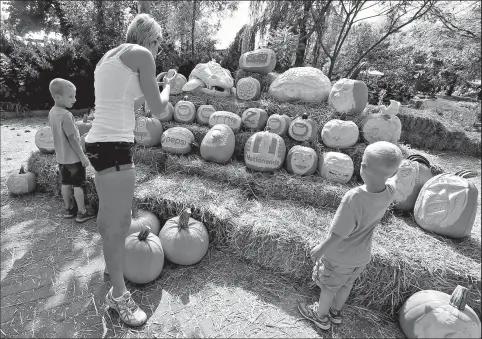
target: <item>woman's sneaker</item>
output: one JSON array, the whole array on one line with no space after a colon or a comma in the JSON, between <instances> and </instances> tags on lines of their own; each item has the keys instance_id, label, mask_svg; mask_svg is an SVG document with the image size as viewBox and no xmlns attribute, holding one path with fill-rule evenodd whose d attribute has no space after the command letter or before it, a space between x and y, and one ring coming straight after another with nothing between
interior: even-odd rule
<instances>
[{"instance_id":1,"label":"woman's sneaker","mask_svg":"<svg viewBox=\"0 0 482 339\"><path fill-rule=\"evenodd\" d=\"M91 213L86 210L84 213L83 213L79 211L77 214L76 220L78 223L82 223L86 221L96 217L96 215L92 213Z\"/></svg>"},{"instance_id":2,"label":"woman's sneaker","mask_svg":"<svg viewBox=\"0 0 482 339\"><path fill-rule=\"evenodd\" d=\"M302 302L298 304L298 308L303 317L315 323L320 329L324 330L328 330L331 328L331 324L330 320L328 316L320 317L318 314L318 303L316 302L313 304L309 305L303 302Z\"/></svg>"},{"instance_id":3,"label":"woman's sneaker","mask_svg":"<svg viewBox=\"0 0 482 339\"><path fill-rule=\"evenodd\" d=\"M341 311L333 310L335 309L330 308L329 313L329 317L332 323L337 324L341 324L342 322L342 316Z\"/></svg>"},{"instance_id":4,"label":"woman's sneaker","mask_svg":"<svg viewBox=\"0 0 482 339\"><path fill-rule=\"evenodd\" d=\"M122 321L128 325L134 327L143 325L147 321L147 316L145 312L141 309L140 309L132 298L130 292L126 292L124 295L117 299L113 298L112 293L113 288L111 288L105 298L107 306L117 311Z\"/></svg>"}]
</instances>

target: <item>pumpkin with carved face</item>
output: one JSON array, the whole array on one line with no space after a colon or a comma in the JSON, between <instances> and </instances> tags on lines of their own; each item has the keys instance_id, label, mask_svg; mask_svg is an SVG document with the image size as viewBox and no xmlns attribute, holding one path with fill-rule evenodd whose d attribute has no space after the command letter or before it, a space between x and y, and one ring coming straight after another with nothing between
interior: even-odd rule
<instances>
[{"instance_id":1,"label":"pumpkin with carved face","mask_svg":"<svg viewBox=\"0 0 482 339\"><path fill-rule=\"evenodd\" d=\"M55 153L55 151L52 131L49 125L44 127L40 128L37 132L35 136L35 143L36 145L42 153L51 154Z\"/></svg>"},{"instance_id":2,"label":"pumpkin with carved face","mask_svg":"<svg viewBox=\"0 0 482 339\"><path fill-rule=\"evenodd\" d=\"M202 158L206 160L211 161L222 164L227 163L231 158L233 154L235 147L235 138L234 133L230 127L224 124L219 124L212 127L203 139L200 148L200 153Z\"/></svg>"},{"instance_id":3,"label":"pumpkin with carved face","mask_svg":"<svg viewBox=\"0 0 482 339\"><path fill-rule=\"evenodd\" d=\"M229 126L233 131L235 133L236 133L240 130L242 122L241 117L234 113L227 111L217 111L212 114L211 115L209 119L209 125L212 127L218 124L225 124Z\"/></svg>"},{"instance_id":4,"label":"pumpkin with carved face","mask_svg":"<svg viewBox=\"0 0 482 339\"><path fill-rule=\"evenodd\" d=\"M161 136L163 132L163 128L161 123L158 119L141 116L137 118L134 131L135 141L140 145L147 147L152 147L158 145L161 141Z\"/></svg>"},{"instance_id":5,"label":"pumpkin with carved face","mask_svg":"<svg viewBox=\"0 0 482 339\"><path fill-rule=\"evenodd\" d=\"M464 178L454 174L443 173L436 176L428 180L422 188L415 203L414 212L414 216L417 223L421 228L434 233L452 238L462 238L470 236L474 223L477 211L478 189L473 183Z\"/></svg>"},{"instance_id":6,"label":"pumpkin with carved face","mask_svg":"<svg viewBox=\"0 0 482 339\"><path fill-rule=\"evenodd\" d=\"M170 153L179 154L186 154L190 152L192 143L194 142L195 138L192 132L186 128L182 127L173 127L168 129L162 134L161 141L162 146L163 150Z\"/></svg>"},{"instance_id":7,"label":"pumpkin with carved face","mask_svg":"<svg viewBox=\"0 0 482 339\"><path fill-rule=\"evenodd\" d=\"M346 121L334 119L327 122L324 126L321 133L321 137L325 146L332 148L346 148L354 146L358 140L359 136L359 131L358 127L354 122L350 121Z\"/></svg>"},{"instance_id":8,"label":"pumpkin with carved face","mask_svg":"<svg viewBox=\"0 0 482 339\"><path fill-rule=\"evenodd\" d=\"M392 100L390 100L391 103L389 107L381 106L381 112L370 114L366 117L362 123L363 136L367 143L370 144L379 141L387 141L395 144L399 141L401 134L401 120L395 115L399 113L400 106L400 102Z\"/></svg>"},{"instance_id":9,"label":"pumpkin with carved face","mask_svg":"<svg viewBox=\"0 0 482 339\"><path fill-rule=\"evenodd\" d=\"M215 108L211 105L201 105L197 110L196 116L196 120L198 124L204 125L208 125L209 123L210 116L216 111Z\"/></svg>"},{"instance_id":10,"label":"pumpkin with carved face","mask_svg":"<svg viewBox=\"0 0 482 339\"><path fill-rule=\"evenodd\" d=\"M288 132L289 127L291 122L291 118L287 115L283 114L284 115L274 114L268 118L267 125L267 127L269 127L271 132L277 134L281 136L285 136Z\"/></svg>"},{"instance_id":11,"label":"pumpkin with carved face","mask_svg":"<svg viewBox=\"0 0 482 339\"><path fill-rule=\"evenodd\" d=\"M265 127L268 120L268 116L267 112L263 109L257 108L247 108L243 113L241 118L242 122L245 127L255 131L261 130Z\"/></svg>"},{"instance_id":12,"label":"pumpkin with carved face","mask_svg":"<svg viewBox=\"0 0 482 339\"><path fill-rule=\"evenodd\" d=\"M288 152L286 161L287 165L287 170L289 173L301 175L311 175L315 173L318 165L318 156L313 148L309 147L307 143L302 144L304 145L296 145L291 148Z\"/></svg>"},{"instance_id":13,"label":"pumpkin with carved face","mask_svg":"<svg viewBox=\"0 0 482 339\"><path fill-rule=\"evenodd\" d=\"M318 169L322 177L328 180L344 184L348 182L351 178L354 172L354 165L352 159L347 155L343 153L337 152L327 152L320 157Z\"/></svg>"},{"instance_id":14,"label":"pumpkin with carved face","mask_svg":"<svg viewBox=\"0 0 482 339\"><path fill-rule=\"evenodd\" d=\"M328 99L329 105L341 113L345 113L350 116L354 116L362 113L368 102L368 89L365 83L362 81L350 79L342 78L335 83L332 88Z\"/></svg>"},{"instance_id":15,"label":"pumpkin with carved face","mask_svg":"<svg viewBox=\"0 0 482 339\"><path fill-rule=\"evenodd\" d=\"M178 101L174 108L174 120L177 122L186 123L190 124L191 123L195 120L196 115L196 111L195 107L193 103L189 101L187 101L188 97L186 95L183 100Z\"/></svg>"},{"instance_id":16,"label":"pumpkin with carved face","mask_svg":"<svg viewBox=\"0 0 482 339\"><path fill-rule=\"evenodd\" d=\"M293 139L297 141L304 142L309 142L313 141L316 137L317 133L317 128L316 123L312 120L308 118L308 114L304 113L301 117L294 119L291 123L288 130L289 136Z\"/></svg>"},{"instance_id":17,"label":"pumpkin with carved face","mask_svg":"<svg viewBox=\"0 0 482 339\"><path fill-rule=\"evenodd\" d=\"M24 168L25 167L21 166L19 173L15 173L10 176L7 180L7 187L10 193L16 195L20 195L30 193L34 191L36 187L36 177L34 173L30 172L25 172Z\"/></svg>"},{"instance_id":18,"label":"pumpkin with carved face","mask_svg":"<svg viewBox=\"0 0 482 339\"><path fill-rule=\"evenodd\" d=\"M268 131L257 132L250 137L245 144L244 153L244 159L247 168L262 172L270 172L278 170L283 164L286 153L286 147L283 138L276 134L272 133Z\"/></svg>"}]
</instances>

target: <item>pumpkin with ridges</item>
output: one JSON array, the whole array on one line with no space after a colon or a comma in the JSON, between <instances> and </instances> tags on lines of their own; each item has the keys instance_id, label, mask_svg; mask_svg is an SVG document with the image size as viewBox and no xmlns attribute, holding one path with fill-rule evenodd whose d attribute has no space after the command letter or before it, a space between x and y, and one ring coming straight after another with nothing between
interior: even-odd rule
<instances>
[{"instance_id":1,"label":"pumpkin with ridges","mask_svg":"<svg viewBox=\"0 0 482 339\"><path fill-rule=\"evenodd\" d=\"M138 144L146 147L150 147L157 146L161 140L161 136L163 132L163 128L161 122L155 118L151 118L143 116L139 116L136 120L135 128L134 132L135 140Z\"/></svg>"},{"instance_id":2,"label":"pumpkin with ridges","mask_svg":"<svg viewBox=\"0 0 482 339\"><path fill-rule=\"evenodd\" d=\"M127 236L128 235L141 231L145 227L149 227L151 233L157 236L160 231L160 222L158 218L151 212L144 210L139 210L137 204L134 204L131 214L131 222Z\"/></svg>"},{"instance_id":3,"label":"pumpkin with ridges","mask_svg":"<svg viewBox=\"0 0 482 339\"><path fill-rule=\"evenodd\" d=\"M362 127L363 137L368 144L370 144L379 141L387 141L395 144L399 141L401 134L401 120L395 115L399 113L400 106L400 102L392 100L391 99L389 107L381 106L381 110L380 113L375 113L367 115L362 122Z\"/></svg>"},{"instance_id":4,"label":"pumpkin with ridges","mask_svg":"<svg viewBox=\"0 0 482 339\"><path fill-rule=\"evenodd\" d=\"M229 126L233 131L235 133L236 133L240 130L242 122L241 117L234 113L227 111L215 111L210 117L209 122L209 126L213 127L214 126L218 124L225 124Z\"/></svg>"},{"instance_id":5,"label":"pumpkin with ridges","mask_svg":"<svg viewBox=\"0 0 482 339\"><path fill-rule=\"evenodd\" d=\"M161 141L162 146L163 150L170 153L179 154L186 154L190 152L192 143L194 142L195 138L192 132L186 128L182 127L173 127L168 129L162 134Z\"/></svg>"},{"instance_id":6,"label":"pumpkin with ridges","mask_svg":"<svg viewBox=\"0 0 482 339\"><path fill-rule=\"evenodd\" d=\"M316 138L317 134L317 127L316 123L312 120L308 118L308 113L303 113L302 117L299 117L293 120L290 125L288 130L289 136L293 139L297 141L304 142L311 142Z\"/></svg>"},{"instance_id":7,"label":"pumpkin with ridges","mask_svg":"<svg viewBox=\"0 0 482 339\"><path fill-rule=\"evenodd\" d=\"M177 102L174 108L174 120L177 122L186 123L190 124L191 123L195 120L196 112L195 106L192 102L188 101L187 102L188 98L189 97L185 96L184 99Z\"/></svg>"},{"instance_id":8,"label":"pumpkin with ridges","mask_svg":"<svg viewBox=\"0 0 482 339\"><path fill-rule=\"evenodd\" d=\"M252 77L248 77L239 80L236 86L236 94L238 99L243 100L250 101L259 100L261 93L261 87L260 82L256 79Z\"/></svg>"},{"instance_id":9,"label":"pumpkin with ridges","mask_svg":"<svg viewBox=\"0 0 482 339\"><path fill-rule=\"evenodd\" d=\"M51 154L55 153L52 130L51 130L50 126L47 126L40 128L37 132L35 136L35 143L36 145L42 153Z\"/></svg>"},{"instance_id":10,"label":"pumpkin with ridges","mask_svg":"<svg viewBox=\"0 0 482 339\"><path fill-rule=\"evenodd\" d=\"M15 195L20 195L30 193L34 191L36 187L36 177L34 173L30 172L25 172L23 164L20 169L19 173L15 173L9 176L6 183L8 188L9 192Z\"/></svg>"},{"instance_id":11,"label":"pumpkin with ridges","mask_svg":"<svg viewBox=\"0 0 482 339\"><path fill-rule=\"evenodd\" d=\"M208 125L210 116L216 111L215 108L211 105L200 105L198 109L197 108L196 119L197 123L203 125Z\"/></svg>"},{"instance_id":12,"label":"pumpkin with ridges","mask_svg":"<svg viewBox=\"0 0 482 339\"><path fill-rule=\"evenodd\" d=\"M245 127L250 129L256 131L263 129L266 125L268 118L268 114L264 109L258 108L247 108L243 113L241 118L242 122Z\"/></svg>"},{"instance_id":13,"label":"pumpkin with ridges","mask_svg":"<svg viewBox=\"0 0 482 339\"><path fill-rule=\"evenodd\" d=\"M352 121L344 121L342 120L334 119L329 121L324 125L321 133L321 137L324 145L331 148L346 148L354 146L357 142L359 137L359 130L357 125Z\"/></svg>"},{"instance_id":14,"label":"pumpkin with ridges","mask_svg":"<svg viewBox=\"0 0 482 339\"><path fill-rule=\"evenodd\" d=\"M286 147L283 138L276 134L270 132L268 127L266 131L258 132L252 135L246 142L244 150L244 160L247 168L262 172L270 172L278 170L283 164L286 153Z\"/></svg>"},{"instance_id":15,"label":"pumpkin with ridges","mask_svg":"<svg viewBox=\"0 0 482 339\"><path fill-rule=\"evenodd\" d=\"M343 78L335 83L332 88L328 99L329 105L341 113L345 113L349 116L354 116L362 113L368 102L368 89L366 85L363 81Z\"/></svg>"},{"instance_id":16,"label":"pumpkin with ridges","mask_svg":"<svg viewBox=\"0 0 482 339\"><path fill-rule=\"evenodd\" d=\"M320 157L318 170L321 176L326 179L336 182L340 183L345 184L350 180L353 174L354 170L354 165L352 159L347 155L343 153L337 152L327 152Z\"/></svg>"},{"instance_id":17,"label":"pumpkin with ridges","mask_svg":"<svg viewBox=\"0 0 482 339\"><path fill-rule=\"evenodd\" d=\"M230 127L224 124L217 124L210 129L203 139L200 148L200 153L202 158L206 160L211 161L218 163L223 164L229 161L233 154L235 147L235 138L234 133Z\"/></svg>"},{"instance_id":18,"label":"pumpkin with ridges","mask_svg":"<svg viewBox=\"0 0 482 339\"><path fill-rule=\"evenodd\" d=\"M301 145L296 145L291 148L288 153L286 159L287 166L287 170L289 173L301 175L311 175L315 173L318 165L318 156L314 149L310 147L308 143L304 143Z\"/></svg>"},{"instance_id":19,"label":"pumpkin with ridges","mask_svg":"<svg viewBox=\"0 0 482 339\"><path fill-rule=\"evenodd\" d=\"M264 48L256 50L247 52L241 55L239 62L239 68L240 68L246 71L254 72L258 73L267 74L273 71L276 66L276 54L272 49Z\"/></svg>"},{"instance_id":20,"label":"pumpkin with ridges","mask_svg":"<svg viewBox=\"0 0 482 339\"><path fill-rule=\"evenodd\" d=\"M291 118L287 115L272 114L268 119L267 123L267 127L271 128L270 129L270 132L277 134L281 136L285 136L288 132L289 127L291 122Z\"/></svg>"}]
</instances>

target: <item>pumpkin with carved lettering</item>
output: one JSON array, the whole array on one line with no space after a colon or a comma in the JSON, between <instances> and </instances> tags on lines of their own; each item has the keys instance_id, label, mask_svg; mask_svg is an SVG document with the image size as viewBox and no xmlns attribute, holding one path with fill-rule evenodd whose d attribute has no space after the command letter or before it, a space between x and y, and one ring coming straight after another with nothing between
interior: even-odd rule
<instances>
[{"instance_id":1,"label":"pumpkin with carved lettering","mask_svg":"<svg viewBox=\"0 0 482 339\"><path fill-rule=\"evenodd\" d=\"M231 158L234 152L235 146L235 138L234 133L230 127L224 124L217 124L210 129L203 139L200 148L200 153L202 158L206 160L222 164L227 163Z\"/></svg>"},{"instance_id":2,"label":"pumpkin with carved lettering","mask_svg":"<svg viewBox=\"0 0 482 339\"><path fill-rule=\"evenodd\" d=\"M52 131L49 125L44 127L40 128L37 132L35 136L35 143L41 152L42 153L51 154L55 153L55 151Z\"/></svg>"},{"instance_id":3,"label":"pumpkin with carved lettering","mask_svg":"<svg viewBox=\"0 0 482 339\"><path fill-rule=\"evenodd\" d=\"M359 136L359 130L357 125L352 121L346 121L335 119L329 121L324 125L321 133L321 137L324 145L331 148L348 148L353 146L357 143Z\"/></svg>"},{"instance_id":4,"label":"pumpkin with carved lettering","mask_svg":"<svg viewBox=\"0 0 482 339\"><path fill-rule=\"evenodd\" d=\"M283 136L287 135L289 127L291 123L291 119L288 115L282 114L283 115L277 114L272 114L268 119L267 123L267 127L269 127L271 132L277 134L281 136Z\"/></svg>"},{"instance_id":5,"label":"pumpkin with carved lettering","mask_svg":"<svg viewBox=\"0 0 482 339\"><path fill-rule=\"evenodd\" d=\"M134 132L135 141L140 145L147 147L151 147L159 145L161 141L161 136L163 132L163 128L161 122L155 118L151 118L143 116L137 117Z\"/></svg>"},{"instance_id":6,"label":"pumpkin with carved lettering","mask_svg":"<svg viewBox=\"0 0 482 339\"><path fill-rule=\"evenodd\" d=\"M240 68L246 71L259 73L263 74L267 74L273 71L276 66L276 56L275 52L271 49L265 48L247 52L241 55L239 61L239 68Z\"/></svg>"},{"instance_id":7,"label":"pumpkin with carved lettering","mask_svg":"<svg viewBox=\"0 0 482 339\"><path fill-rule=\"evenodd\" d=\"M352 159L347 155L343 153L337 152L327 152L320 156L318 170L322 177L326 179L331 181L340 183L345 184L351 179L354 172L354 165Z\"/></svg>"},{"instance_id":8,"label":"pumpkin with carved lettering","mask_svg":"<svg viewBox=\"0 0 482 339\"><path fill-rule=\"evenodd\" d=\"M197 123L203 125L208 125L210 116L216 111L215 108L211 105L200 105L198 109L197 108L196 119Z\"/></svg>"},{"instance_id":9,"label":"pumpkin with carved lettering","mask_svg":"<svg viewBox=\"0 0 482 339\"><path fill-rule=\"evenodd\" d=\"M304 143L301 145L296 145L292 147L289 151L287 155L286 161L287 165L287 170L289 173L301 175L311 175L315 173L317 169L318 163L318 156L314 149L310 147L308 143Z\"/></svg>"},{"instance_id":10,"label":"pumpkin with carved lettering","mask_svg":"<svg viewBox=\"0 0 482 339\"><path fill-rule=\"evenodd\" d=\"M29 172L24 170L23 164L20 169L19 173L15 173L9 176L7 180L7 187L10 193L17 195L21 195L33 192L36 187L36 177L33 172Z\"/></svg>"},{"instance_id":11,"label":"pumpkin with carved lettering","mask_svg":"<svg viewBox=\"0 0 482 339\"><path fill-rule=\"evenodd\" d=\"M245 127L254 131L258 131L263 129L266 125L268 118L268 114L264 109L258 108L247 108L243 113L241 119L244 126Z\"/></svg>"},{"instance_id":12,"label":"pumpkin with carved lettering","mask_svg":"<svg viewBox=\"0 0 482 339\"><path fill-rule=\"evenodd\" d=\"M230 127L233 131L235 133L236 133L240 130L242 122L241 117L234 113L227 111L216 111L210 116L209 121L209 126L213 127L214 126L218 124L225 124Z\"/></svg>"},{"instance_id":13,"label":"pumpkin with carved lettering","mask_svg":"<svg viewBox=\"0 0 482 339\"><path fill-rule=\"evenodd\" d=\"M183 100L178 101L174 108L174 120L177 122L185 123L189 124L193 122L195 119L196 115L196 111L195 107L193 103L189 101L187 96L185 96Z\"/></svg>"},{"instance_id":14,"label":"pumpkin with carved lettering","mask_svg":"<svg viewBox=\"0 0 482 339\"><path fill-rule=\"evenodd\" d=\"M310 120L307 113L303 113L303 115L293 120L290 125L288 130L289 136L293 139L297 141L304 142L309 142L313 141L316 137L318 132L316 123L311 119Z\"/></svg>"},{"instance_id":15,"label":"pumpkin with carved lettering","mask_svg":"<svg viewBox=\"0 0 482 339\"><path fill-rule=\"evenodd\" d=\"M193 134L189 129L182 127L171 127L165 131L162 135L161 140L162 147L164 151L175 154L186 154L191 151L191 147L194 142L195 138Z\"/></svg>"},{"instance_id":16,"label":"pumpkin with carved lettering","mask_svg":"<svg viewBox=\"0 0 482 339\"><path fill-rule=\"evenodd\" d=\"M282 137L274 133L271 133L268 127L267 131L258 132L252 135L246 142L244 150L244 159L246 167L256 171L265 172L272 172L277 170L282 167L286 153L286 148L285 143Z\"/></svg>"}]
</instances>

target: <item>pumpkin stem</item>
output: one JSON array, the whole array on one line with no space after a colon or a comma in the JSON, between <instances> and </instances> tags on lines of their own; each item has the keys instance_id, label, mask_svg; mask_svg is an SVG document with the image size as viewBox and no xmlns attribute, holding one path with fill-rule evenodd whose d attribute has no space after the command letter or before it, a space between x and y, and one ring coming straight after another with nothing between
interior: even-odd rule
<instances>
[{"instance_id":1,"label":"pumpkin stem","mask_svg":"<svg viewBox=\"0 0 482 339\"><path fill-rule=\"evenodd\" d=\"M458 285L453 292L450 299L450 305L456 308L461 311L464 310L467 303L468 295L468 289L462 286Z\"/></svg>"},{"instance_id":2,"label":"pumpkin stem","mask_svg":"<svg viewBox=\"0 0 482 339\"><path fill-rule=\"evenodd\" d=\"M308 119L308 114L307 113L303 113L302 115L302 119Z\"/></svg>"},{"instance_id":3,"label":"pumpkin stem","mask_svg":"<svg viewBox=\"0 0 482 339\"><path fill-rule=\"evenodd\" d=\"M145 241L147 238L150 232L151 228L149 226L143 225L141 231L139 233L138 237L139 241Z\"/></svg>"},{"instance_id":4,"label":"pumpkin stem","mask_svg":"<svg viewBox=\"0 0 482 339\"><path fill-rule=\"evenodd\" d=\"M190 208L186 208L180 214L178 223L179 229L187 229L188 227L189 221L191 214L191 210Z\"/></svg>"},{"instance_id":5,"label":"pumpkin stem","mask_svg":"<svg viewBox=\"0 0 482 339\"><path fill-rule=\"evenodd\" d=\"M25 174L24 166L22 164L19 172L19 174Z\"/></svg>"},{"instance_id":6,"label":"pumpkin stem","mask_svg":"<svg viewBox=\"0 0 482 339\"><path fill-rule=\"evenodd\" d=\"M183 100L186 101L188 100L188 96L186 96L188 95L184 96Z\"/></svg>"},{"instance_id":7,"label":"pumpkin stem","mask_svg":"<svg viewBox=\"0 0 482 339\"><path fill-rule=\"evenodd\" d=\"M88 119L88 115L86 114L84 114L83 118L83 122L86 123Z\"/></svg>"}]
</instances>

